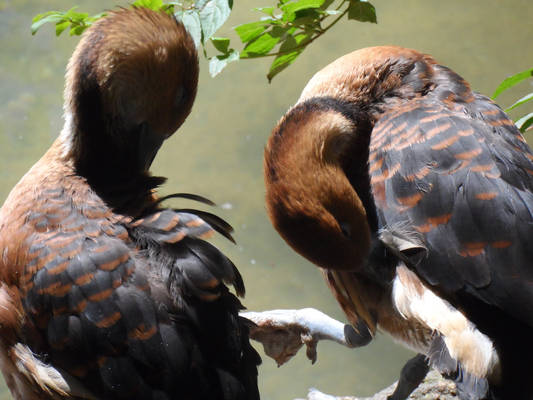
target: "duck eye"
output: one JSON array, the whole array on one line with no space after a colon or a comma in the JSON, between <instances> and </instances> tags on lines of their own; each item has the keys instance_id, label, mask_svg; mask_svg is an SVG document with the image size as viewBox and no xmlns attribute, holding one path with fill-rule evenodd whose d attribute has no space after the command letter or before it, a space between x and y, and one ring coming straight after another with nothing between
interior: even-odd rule
<instances>
[{"instance_id":1,"label":"duck eye","mask_svg":"<svg viewBox=\"0 0 533 400\"><path fill-rule=\"evenodd\" d=\"M339 222L339 225L342 232L345 237L350 238L351 238L352 230L350 224L346 222Z\"/></svg>"}]
</instances>

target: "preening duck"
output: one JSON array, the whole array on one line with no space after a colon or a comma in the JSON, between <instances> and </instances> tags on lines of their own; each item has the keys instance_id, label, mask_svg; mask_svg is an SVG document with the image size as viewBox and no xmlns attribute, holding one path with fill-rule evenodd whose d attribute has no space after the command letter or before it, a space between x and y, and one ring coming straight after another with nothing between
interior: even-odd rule
<instances>
[{"instance_id":1,"label":"preening duck","mask_svg":"<svg viewBox=\"0 0 533 400\"><path fill-rule=\"evenodd\" d=\"M295 105L280 119L266 146L264 168L267 208L273 225L291 247L323 270L327 283L365 344L379 328L424 355L413 360L417 367L405 369L423 377L425 361L456 380L461 398L532 399L533 391L525 361L531 359L533 326L533 251L530 242L533 232L533 154L519 131L505 113L490 99L471 90L469 84L452 70L437 63L432 57L410 49L388 46L362 49L339 58L312 77ZM404 399L413 386L392 397Z\"/></svg>"},{"instance_id":2,"label":"preening duck","mask_svg":"<svg viewBox=\"0 0 533 400\"><path fill-rule=\"evenodd\" d=\"M257 366L261 360L249 342L247 321L237 315L242 304L226 285L233 285L238 296L244 295L244 285L238 270L221 252L204 240L217 231L231 239L231 226L211 213L163 208L155 190L166 179L152 176L148 170L161 144L185 121L195 99L198 76L198 61L194 43L182 24L167 14L141 8L115 10L86 30L67 67L63 130L48 151L13 188L0 212L0 364L7 383L15 399L228 399L258 399ZM205 202L201 196L175 194Z\"/></svg>"}]
</instances>

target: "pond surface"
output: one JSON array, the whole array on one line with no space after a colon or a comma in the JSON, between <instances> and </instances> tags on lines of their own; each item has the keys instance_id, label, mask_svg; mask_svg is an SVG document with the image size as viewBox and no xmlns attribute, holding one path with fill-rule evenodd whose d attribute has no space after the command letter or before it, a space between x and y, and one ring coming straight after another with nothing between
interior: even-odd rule
<instances>
[{"instance_id":1,"label":"pond surface","mask_svg":"<svg viewBox=\"0 0 533 400\"><path fill-rule=\"evenodd\" d=\"M237 247L219 238L216 243L235 263L243 274L247 288L245 303L251 310L315 307L343 321L342 313L327 289L318 270L291 251L273 230L266 216L263 200L262 153L267 137L278 119L298 97L301 90L312 74L341 55L359 48L373 45L394 44L414 48L428 53L466 78L476 90L490 95L499 82L507 76L533 66L533 2L529 0L460 0L396 1L372 0L378 12L378 25L343 22L315 43L288 69L268 84L265 77L270 60L244 61L230 65L218 78L208 77L206 62L201 62L202 71L197 99L191 115L179 132L167 142L154 163L153 173L170 178L161 193L191 192L209 196L221 206L214 211L235 226ZM4 200L10 189L44 152L60 131L62 124L62 94L64 67L78 39L65 36L55 38L52 27L46 27L33 38L30 34L31 19L35 14L50 10L66 10L76 3L81 11L96 13L119 2L96 0L0 1L0 159L4 161L0 173L0 200ZM265 356L260 372L262 398L266 400L286 400L305 396L308 388L314 386L327 393L368 395L396 380L403 363L412 355L383 335L378 335L377 339L365 348L350 351L335 344L321 343L318 350L318 362L312 366L302 353L287 365L277 368L274 362ZM269 1L235 1L235 10L227 26L234 26L256 16L253 7L268 5ZM512 94L501 96L500 103L507 106L516 98L533 89L525 84ZM0 389L0 400L10 398L6 389Z\"/></svg>"}]
</instances>

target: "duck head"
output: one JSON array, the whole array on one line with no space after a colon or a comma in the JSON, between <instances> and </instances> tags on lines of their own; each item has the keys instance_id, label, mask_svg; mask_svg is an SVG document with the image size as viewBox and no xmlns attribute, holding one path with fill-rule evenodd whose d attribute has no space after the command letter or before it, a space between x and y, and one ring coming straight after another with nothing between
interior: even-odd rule
<instances>
[{"instance_id":1,"label":"duck head","mask_svg":"<svg viewBox=\"0 0 533 400\"><path fill-rule=\"evenodd\" d=\"M358 121L349 117L333 102L325 97L296 105L285 115L274 130L266 147L264 168L267 210L274 227L293 249L319 267L330 269L352 270L360 267L368 252L370 245L370 233L365 208L360 198L351 185L344 171L343 153L354 147L358 133Z\"/></svg>"},{"instance_id":2,"label":"duck head","mask_svg":"<svg viewBox=\"0 0 533 400\"><path fill-rule=\"evenodd\" d=\"M384 111L407 98L419 96L429 83L431 58L413 50L392 46L364 48L343 56L316 73L307 84L295 106L290 109L273 130L265 150L264 169L267 208L271 221L280 234L293 249L320 267L335 270L356 270L362 267L370 250L371 236L378 229L370 186L368 164L370 135L374 125Z\"/></svg>"},{"instance_id":3,"label":"duck head","mask_svg":"<svg viewBox=\"0 0 533 400\"><path fill-rule=\"evenodd\" d=\"M198 77L198 60L194 42L181 23L165 13L157 12L144 8L114 10L92 25L83 35L67 66L64 109L65 125L59 139L62 149L62 156L73 161L80 175L90 176L129 175L143 173L147 171L163 141L179 128L190 112L196 93Z\"/></svg>"}]
</instances>

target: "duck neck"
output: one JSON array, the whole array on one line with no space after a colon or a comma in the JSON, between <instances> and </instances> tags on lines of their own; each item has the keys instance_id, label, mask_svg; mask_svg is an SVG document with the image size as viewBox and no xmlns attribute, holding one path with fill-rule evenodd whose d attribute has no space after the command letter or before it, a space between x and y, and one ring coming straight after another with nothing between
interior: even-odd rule
<instances>
[{"instance_id":1,"label":"duck neck","mask_svg":"<svg viewBox=\"0 0 533 400\"><path fill-rule=\"evenodd\" d=\"M352 140L345 143L345 147L342 150L342 154L349 155L344 157L339 157L337 162L344 173L350 185L357 194L365 210L368 223L372 233L375 234L378 229L378 224L376 208L372 198L370 182L370 177L368 169L369 147L371 132L371 127L368 121L365 126L359 126L357 134L354 134Z\"/></svg>"},{"instance_id":2,"label":"duck neck","mask_svg":"<svg viewBox=\"0 0 533 400\"><path fill-rule=\"evenodd\" d=\"M134 125L113 113L107 112L102 100L101 88L90 67L79 61L67 81L65 107L65 124L58 141L62 149L61 154L62 158L72 163L76 174L85 178L91 187L95 190L106 200L119 209L128 197L136 198L145 196L155 187L165 180L161 178L151 177L148 169L162 143L157 135L151 135L147 124Z\"/></svg>"},{"instance_id":3,"label":"duck neck","mask_svg":"<svg viewBox=\"0 0 533 400\"><path fill-rule=\"evenodd\" d=\"M69 63L67 68L64 111L65 117L65 125L60 137L63 143L65 155L73 160L78 174L99 185L132 179L145 176L152 160L162 143L162 138L157 135L148 135L146 123L137 122L138 115L128 116L127 104L135 104L139 99L131 98L121 99L117 88L109 83L110 79L97 64L100 41L96 41L93 46L79 46Z\"/></svg>"},{"instance_id":4,"label":"duck neck","mask_svg":"<svg viewBox=\"0 0 533 400\"><path fill-rule=\"evenodd\" d=\"M55 150L51 153L72 169L74 174L83 177L95 192L113 209L118 212L136 212L144 207L152 198L153 189L164 182L165 178L151 176L148 167L162 143L150 143L146 139L142 129L131 132L110 131L101 114L95 112L93 118L78 114L76 119L72 114L66 113L65 124L61 134L54 145ZM120 138L128 138L127 141Z\"/></svg>"},{"instance_id":5,"label":"duck neck","mask_svg":"<svg viewBox=\"0 0 533 400\"><path fill-rule=\"evenodd\" d=\"M95 185L99 186L112 185L120 181L136 180L149 175L149 168L163 141L151 140L153 136L148 134L144 126L139 126L128 131L119 127L115 129L110 128L108 123L92 120L89 127L76 127L73 132L76 151L70 152L77 174L82 176Z\"/></svg>"}]
</instances>

